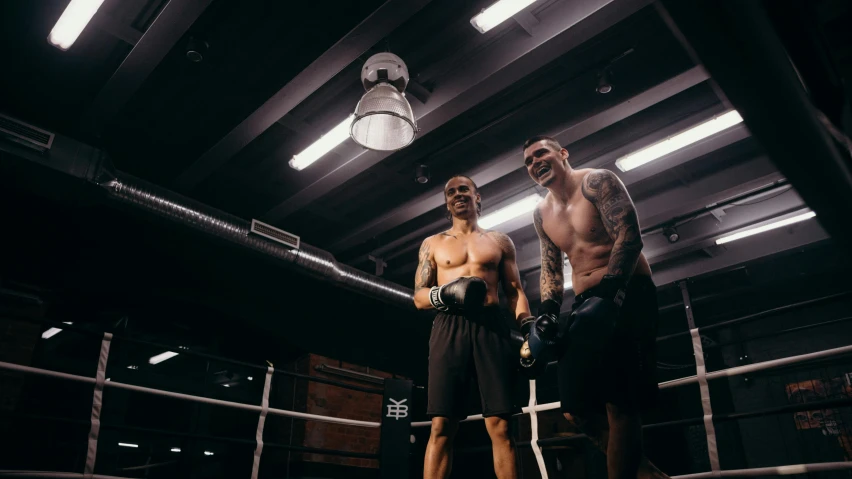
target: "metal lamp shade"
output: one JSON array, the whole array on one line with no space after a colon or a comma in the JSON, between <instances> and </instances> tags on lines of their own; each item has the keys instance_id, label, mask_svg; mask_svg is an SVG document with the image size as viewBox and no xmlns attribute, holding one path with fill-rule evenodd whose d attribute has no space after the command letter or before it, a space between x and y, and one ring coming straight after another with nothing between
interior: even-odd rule
<instances>
[{"instance_id":1,"label":"metal lamp shade","mask_svg":"<svg viewBox=\"0 0 852 479\"><path fill-rule=\"evenodd\" d=\"M410 144L415 138L417 129L413 112L410 105L403 95L394 87L386 83L379 83L364 94L356 107L355 116L350 128L350 135L354 141L364 147L372 150L387 151L399 150Z\"/></svg>"}]
</instances>

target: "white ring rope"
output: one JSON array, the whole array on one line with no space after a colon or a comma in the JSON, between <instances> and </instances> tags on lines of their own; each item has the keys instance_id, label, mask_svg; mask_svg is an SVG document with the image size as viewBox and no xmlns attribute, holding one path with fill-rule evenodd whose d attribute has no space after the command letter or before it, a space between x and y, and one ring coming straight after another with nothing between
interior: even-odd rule
<instances>
[{"instance_id":1,"label":"white ring rope","mask_svg":"<svg viewBox=\"0 0 852 479\"><path fill-rule=\"evenodd\" d=\"M537 402L536 393L536 379L529 380L529 386L530 396L529 401L531 428L531 439L530 444L537 462L542 479L548 479L548 474L540 446L538 444L539 435L538 434L538 422L536 413L534 408Z\"/></svg>"},{"instance_id":2,"label":"white ring rope","mask_svg":"<svg viewBox=\"0 0 852 479\"><path fill-rule=\"evenodd\" d=\"M31 471L0 470L0 477L17 478L38 478L71 479L83 478L102 479L134 479L124 477L104 475L95 474L93 475L86 475L81 473L59 472Z\"/></svg>"},{"instance_id":3,"label":"white ring rope","mask_svg":"<svg viewBox=\"0 0 852 479\"><path fill-rule=\"evenodd\" d=\"M852 462L827 462L825 463L817 463L779 466L744 469L715 471L676 476L671 476L671 479L709 479L715 477L746 477L765 476L769 475L774 476L795 475L815 472L841 470L852 469Z\"/></svg>"},{"instance_id":4,"label":"white ring rope","mask_svg":"<svg viewBox=\"0 0 852 479\"><path fill-rule=\"evenodd\" d=\"M104 387L109 387L147 393L168 397L252 411L261 412L262 406L234 402L196 396L110 381L104 383ZM272 408L268 408L268 413L270 414L314 421L375 428L379 427L380 423L311 414ZM6 369L30 374L46 376L87 383L96 383L95 378L69 374L5 362L0 362L0 369Z\"/></svg>"},{"instance_id":5,"label":"white ring rope","mask_svg":"<svg viewBox=\"0 0 852 479\"><path fill-rule=\"evenodd\" d=\"M262 408L258 421L258 425L256 431L256 448L254 453L251 479L257 479L258 475L261 456L263 449L263 431L269 407L269 395L270 387L274 370L271 366L267 368L262 396L261 406Z\"/></svg>"},{"instance_id":6,"label":"white ring rope","mask_svg":"<svg viewBox=\"0 0 852 479\"><path fill-rule=\"evenodd\" d=\"M707 373L705 378L708 380L734 376L798 363L840 355L852 352L852 345L832 349L772 360L752 364L743 366L739 366L718 371ZM699 382L696 375L663 382L659 384L660 389L666 389ZM522 413L547 411L560 408L560 402L555 402L522 408ZM432 425L430 421L412 422L412 427L420 427ZM466 417L462 422L483 419L480 414Z\"/></svg>"},{"instance_id":7,"label":"white ring rope","mask_svg":"<svg viewBox=\"0 0 852 479\"><path fill-rule=\"evenodd\" d=\"M799 464L746 469L714 471L676 476L671 476L671 479L711 479L715 477L746 477L795 475L816 472L852 469L852 462L828 462L824 463ZM71 479L82 479L87 477L80 473L0 470L0 477L7 478L48 478ZM96 474L90 477L94 479L133 479L124 477L101 475Z\"/></svg>"},{"instance_id":8,"label":"white ring rope","mask_svg":"<svg viewBox=\"0 0 852 479\"><path fill-rule=\"evenodd\" d=\"M90 419L90 430L88 438L88 444L86 461L84 465L84 474L89 478L93 477L97 453L97 449L100 427L100 418L103 401L103 390L105 382L105 375L111 342L112 334L105 331L102 342L96 374L96 380L93 394L92 409Z\"/></svg>"},{"instance_id":9,"label":"white ring rope","mask_svg":"<svg viewBox=\"0 0 852 479\"><path fill-rule=\"evenodd\" d=\"M709 387L707 380L706 366L704 360L704 354L701 342L701 338L697 327L691 330L692 341L696 366L697 377L704 416L704 423L708 455L710 466L712 471L717 472L721 469L720 465L714 424L712 418L712 411Z\"/></svg>"}]
</instances>

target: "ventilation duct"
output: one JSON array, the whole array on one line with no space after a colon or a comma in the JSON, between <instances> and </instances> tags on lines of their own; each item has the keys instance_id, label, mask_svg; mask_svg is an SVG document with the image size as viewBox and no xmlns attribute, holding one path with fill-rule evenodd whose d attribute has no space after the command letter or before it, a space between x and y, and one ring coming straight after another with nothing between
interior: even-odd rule
<instances>
[{"instance_id":1,"label":"ventilation duct","mask_svg":"<svg viewBox=\"0 0 852 479\"><path fill-rule=\"evenodd\" d=\"M54 134L0 113L0 136L14 142L40 152L43 152L50 149L54 138Z\"/></svg>"},{"instance_id":2,"label":"ventilation duct","mask_svg":"<svg viewBox=\"0 0 852 479\"><path fill-rule=\"evenodd\" d=\"M331 253L301 242L298 250L285 245L293 239L279 236L274 240L252 233L252 223L127 174L115 170L102 152L89 146L64 137L56 137L57 141L48 159L8 143L0 142L0 153L4 150L14 155L92 182L103 188L111 199L168 219L208 234L251 249L277 259L294 271L305 274L320 280L333 283L345 289L406 309L414 310L413 291L397 284L369 274L347 265L338 263ZM275 233L268 229L267 235Z\"/></svg>"},{"instance_id":3,"label":"ventilation duct","mask_svg":"<svg viewBox=\"0 0 852 479\"><path fill-rule=\"evenodd\" d=\"M94 181L106 190L110 198L182 224L203 232L276 258L298 271L324 281L331 281L344 288L406 309L413 309L413 291L394 283L368 274L345 264L339 264L331 253L301 242L298 250L290 248L278 242L250 233L252 228L251 222L208 206L121 172L112 172L102 167Z\"/></svg>"}]
</instances>

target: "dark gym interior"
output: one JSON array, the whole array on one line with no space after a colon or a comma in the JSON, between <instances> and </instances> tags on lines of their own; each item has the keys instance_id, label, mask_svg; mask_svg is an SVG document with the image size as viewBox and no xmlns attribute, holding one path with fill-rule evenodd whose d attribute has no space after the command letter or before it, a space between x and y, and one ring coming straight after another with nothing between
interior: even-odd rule
<instances>
[{"instance_id":1,"label":"dark gym interior","mask_svg":"<svg viewBox=\"0 0 852 479\"><path fill-rule=\"evenodd\" d=\"M0 362L95 378L105 331L113 334L105 380L239 403L260 405L266 367L293 374L274 377L268 407L333 416L379 421L382 395L330 386L336 380L368 390L394 378L412 380L411 421L425 421L428 345L434 312L416 311L410 302L422 239L450 228L442 187L454 174L468 175L477 183L485 216L546 189L533 182L523 165L522 143L533 134L553 135L568 151L572 168L608 168L620 177L635 204L660 304L656 370L661 383L696 375L695 340L702 344L707 374L852 345L852 159L852 3L845 0L657 0L538 0L483 35L470 20L495 1L415 0L304 2L261 0L105 0L71 47L63 51L47 39L70 0L7 0L0 10ZM852 462L852 356L847 351L709 381L719 464L709 460L700 384L662 389L658 407L643 419L645 454L669 476L792 465ZM189 478L383 478L379 432L272 415L266 421L258 476L250 476L256 452L257 413L106 387L94 473L104 477ZM0 477L85 477L81 476L14 476L14 470L82 474L92 427L92 385L0 368ZM389 51L403 59L411 75L406 94L419 128L414 143L397 151L372 151L347 139L302 171L287 163L352 113L364 92L359 73L369 56ZM607 478L606 457L563 422L557 409L537 413L540 458L533 452L528 414L512 419L520 477ZM513 239L523 286L534 311L540 303L541 250L530 212L493 227ZM743 121L635 169L622 172L616 160L735 109ZM480 421L460 425L453 477L493 477L490 443ZM305 252L335 263L334 274L310 271L279 244L236 237L232 230L255 219L299 237ZM413 427L409 447L410 477L421 477L429 427ZM723 244L720 237L811 212L815 217ZM536 379L538 404L558 402L554 367ZM849 466L784 473L815 479L849 478ZM148 361L165 347L185 351L155 365ZM517 404L529 405L529 381L518 379ZM562 313L568 313L575 293L566 288ZM481 412L472 391L472 415ZM361 277L364 288L346 282Z\"/></svg>"}]
</instances>

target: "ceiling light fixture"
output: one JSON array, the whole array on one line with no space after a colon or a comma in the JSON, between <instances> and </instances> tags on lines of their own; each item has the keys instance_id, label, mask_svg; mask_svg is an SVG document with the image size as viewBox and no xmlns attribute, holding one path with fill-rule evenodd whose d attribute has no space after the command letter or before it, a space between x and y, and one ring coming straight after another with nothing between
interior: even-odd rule
<instances>
[{"instance_id":1,"label":"ceiling light fixture","mask_svg":"<svg viewBox=\"0 0 852 479\"><path fill-rule=\"evenodd\" d=\"M73 44L102 4L104 0L71 0L48 36L49 43L62 50L68 50Z\"/></svg>"},{"instance_id":2,"label":"ceiling light fixture","mask_svg":"<svg viewBox=\"0 0 852 479\"><path fill-rule=\"evenodd\" d=\"M538 0L500 0L480 12L470 20L471 25L483 34L510 18Z\"/></svg>"},{"instance_id":3,"label":"ceiling light fixture","mask_svg":"<svg viewBox=\"0 0 852 479\"><path fill-rule=\"evenodd\" d=\"M403 94L409 81L409 73L406 65L400 57L388 52L372 55L366 62L361 72L361 80L366 92L361 98L356 107L354 119L351 124L350 135L355 142L368 149L379 151L396 151L408 146L415 139L417 128L412 108Z\"/></svg>"},{"instance_id":4,"label":"ceiling light fixture","mask_svg":"<svg viewBox=\"0 0 852 479\"><path fill-rule=\"evenodd\" d=\"M213 452L209 451L204 451L204 455L209 456L213 456L214 454Z\"/></svg>"},{"instance_id":5,"label":"ceiling light fixture","mask_svg":"<svg viewBox=\"0 0 852 479\"><path fill-rule=\"evenodd\" d=\"M296 155L289 161L289 165L296 170L302 170L322 157L349 137L349 129L355 115L350 115L344 120L300 153Z\"/></svg>"},{"instance_id":6,"label":"ceiling light fixture","mask_svg":"<svg viewBox=\"0 0 852 479\"><path fill-rule=\"evenodd\" d=\"M608 71L604 70L604 71L598 74L598 80L597 84L596 91L601 94L606 94L612 92L612 86L610 77L611 75Z\"/></svg>"},{"instance_id":7,"label":"ceiling light fixture","mask_svg":"<svg viewBox=\"0 0 852 479\"><path fill-rule=\"evenodd\" d=\"M149 364L155 365L179 355L180 354L175 352L167 351L160 354L154 356L149 359Z\"/></svg>"},{"instance_id":8,"label":"ceiling light fixture","mask_svg":"<svg viewBox=\"0 0 852 479\"><path fill-rule=\"evenodd\" d=\"M209 48L209 44L205 41L194 37L190 37L185 55L188 60L194 63L200 63L203 59Z\"/></svg>"},{"instance_id":9,"label":"ceiling light fixture","mask_svg":"<svg viewBox=\"0 0 852 479\"><path fill-rule=\"evenodd\" d=\"M621 171L626 172L648 163L704 139L742 122L742 118L737 111L733 110L670 137L617 160L615 164Z\"/></svg>"},{"instance_id":10,"label":"ceiling light fixture","mask_svg":"<svg viewBox=\"0 0 852 479\"><path fill-rule=\"evenodd\" d=\"M662 228L662 233L669 243L676 243L680 237L678 232L674 226L667 226Z\"/></svg>"},{"instance_id":11,"label":"ceiling light fixture","mask_svg":"<svg viewBox=\"0 0 852 479\"><path fill-rule=\"evenodd\" d=\"M522 215L533 211L538 203L542 198L537 192L496 211L483 216L478 222L479 226L483 228L490 228L506 222Z\"/></svg>"},{"instance_id":12,"label":"ceiling light fixture","mask_svg":"<svg viewBox=\"0 0 852 479\"><path fill-rule=\"evenodd\" d=\"M125 443L119 442L118 445L122 447L137 448L138 448L138 446L137 444Z\"/></svg>"},{"instance_id":13,"label":"ceiling light fixture","mask_svg":"<svg viewBox=\"0 0 852 479\"><path fill-rule=\"evenodd\" d=\"M53 327L43 332L41 337L44 339L48 339L54 336L63 330L60 328ZM72 322L64 322L64 324L72 324Z\"/></svg>"},{"instance_id":14,"label":"ceiling light fixture","mask_svg":"<svg viewBox=\"0 0 852 479\"><path fill-rule=\"evenodd\" d=\"M175 447L170 449L171 452L181 452L181 449L177 447Z\"/></svg>"},{"instance_id":15,"label":"ceiling light fixture","mask_svg":"<svg viewBox=\"0 0 852 479\"><path fill-rule=\"evenodd\" d=\"M415 169L415 181L418 183L423 184L427 183L430 179L430 174L428 165L419 164Z\"/></svg>"},{"instance_id":16,"label":"ceiling light fixture","mask_svg":"<svg viewBox=\"0 0 852 479\"><path fill-rule=\"evenodd\" d=\"M719 245L734 241L743 238L779 228L809 219L815 217L815 213L811 211L807 211L786 219L772 222L762 226L746 229L736 233L717 239L715 244Z\"/></svg>"}]
</instances>

